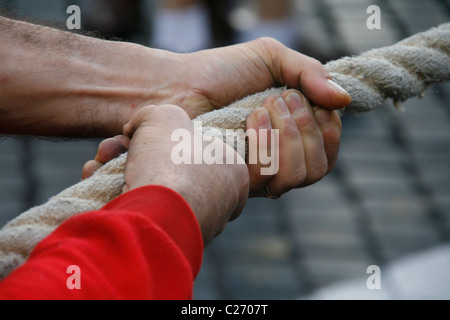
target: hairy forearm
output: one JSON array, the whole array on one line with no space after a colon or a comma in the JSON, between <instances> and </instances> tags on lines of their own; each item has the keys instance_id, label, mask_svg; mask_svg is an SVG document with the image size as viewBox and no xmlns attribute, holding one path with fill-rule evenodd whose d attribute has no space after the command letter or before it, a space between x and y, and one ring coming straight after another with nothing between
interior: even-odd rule
<instances>
[{"instance_id":1,"label":"hairy forearm","mask_svg":"<svg viewBox=\"0 0 450 320\"><path fill-rule=\"evenodd\" d=\"M164 51L154 50L130 43L105 41L41 26L8 19L0 17L0 62L0 134L23 134L76 137L92 137L109 136L122 133L122 127L130 118L132 113L138 108L158 100L159 83L155 75L169 64L177 60L177 56Z\"/></svg>"}]
</instances>

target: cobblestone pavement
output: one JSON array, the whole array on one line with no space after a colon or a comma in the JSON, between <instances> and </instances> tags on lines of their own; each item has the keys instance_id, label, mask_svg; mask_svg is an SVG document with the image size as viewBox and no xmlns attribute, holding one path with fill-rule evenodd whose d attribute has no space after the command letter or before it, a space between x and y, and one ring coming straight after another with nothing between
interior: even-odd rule
<instances>
[{"instance_id":1,"label":"cobblestone pavement","mask_svg":"<svg viewBox=\"0 0 450 320\"><path fill-rule=\"evenodd\" d=\"M396 112L390 102L370 113L344 118L342 144L338 166L333 172L321 181L307 188L292 191L278 200L251 199L241 217L230 225L206 250L202 269L197 279L194 294L195 299L289 299L314 297L315 291L357 278L365 285L368 265L379 265L382 275L386 266L409 256L450 243L450 84L441 84L430 88L423 99L412 99L404 104L405 113ZM315 51L333 56L356 54L368 49L391 44L409 35L450 20L450 3L446 0L373 0L303 0L295 2L303 43L314 47ZM32 205L41 203L64 188L77 182L82 165L94 155L98 141L70 141L58 142L27 138L2 137L0 146L0 226ZM21 13L38 17L66 17L65 10L69 2L57 1L10 1L0 0L0 5L12 4ZM381 7L381 30L366 29L366 9L371 3ZM427 290L432 290L446 271L437 272L440 266L430 266L424 274L434 280L422 285ZM450 294L450 284L437 292L436 296L448 298Z\"/></svg>"}]
</instances>

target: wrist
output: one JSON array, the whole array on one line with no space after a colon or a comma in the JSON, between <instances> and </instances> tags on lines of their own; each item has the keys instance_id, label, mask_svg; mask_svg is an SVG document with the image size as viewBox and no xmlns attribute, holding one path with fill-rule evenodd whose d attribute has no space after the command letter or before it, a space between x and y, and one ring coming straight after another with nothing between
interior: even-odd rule
<instances>
[{"instance_id":1,"label":"wrist","mask_svg":"<svg viewBox=\"0 0 450 320\"><path fill-rule=\"evenodd\" d=\"M105 41L28 23L1 18L0 27L4 40L0 57L3 62L0 68L0 123L1 133L55 136L103 137L121 134L123 125L128 122L135 110L143 106L164 100L162 87L166 88L171 84L169 79L162 79L162 75L182 68L178 67L179 56L172 53L148 48L132 43ZM181 78L172 73L169 75L172 80Z\"/></svg>"},{"instance_id":2,"label":"wrist","mask_svg":"<svg viewBox=\"0 0 450 320\"><path fill-rule=\"evenodd\" d=\"M123 133L123 126L128 122L136 111L145 106L152 104L158 104L162 101L166 100L164 88L170 85L170 81L162 77L171 70L178 70L178 55L168 52L149 48L133 43L94 40L95 47L91 52L83 53L74 69L84 76L68 83L64 90L78 102L78 107L87 112L81 126L91 128L89 135L109 137ZM176 77L173 72L170 76Z\"/></svg>"},{"instance_id":3,"label":"wrist","mask_svg":"<svg viewBox=\"0 0 450 320\"><path fill-rule=\"evenodd\" d=\"M204 242L208 243L223 231L228 222L237 218L242 211L248 198L249 190L249 184L248 171L246 165L224 165L216 165L218 167L214 170L210 170L207 176L200 175L182 176L178 175L176 179L172 179L172 183L165 185L167 186L182 196L190 206L197 218L199 224L202 231Z\"/></svg>"},{"instance_id":4,"label":"wrist","mask_svg":"<svg viewBox=\"0 0 450 320\"><path fill-rule=\"evenodd\" d=\"M177 87L183 87L177 83L181 79L177 74L181 67L182 63L180 55L166 51L154 49L131 43L121 42L101 41L96 52L104 53L96 62L96 57L86 57L87 61L94 61L97 76L92 83L82 84L79 88L80 101L84 99L97 101L93 104L99 107L97 111L102 116L98 121L100 130L96 131L103 136L111 136L123 133L123 126L128 122L136 111L148 105L156 105L171 99ZM72 88L68 89L73 92Z\"/></svg>"}]
</instances>

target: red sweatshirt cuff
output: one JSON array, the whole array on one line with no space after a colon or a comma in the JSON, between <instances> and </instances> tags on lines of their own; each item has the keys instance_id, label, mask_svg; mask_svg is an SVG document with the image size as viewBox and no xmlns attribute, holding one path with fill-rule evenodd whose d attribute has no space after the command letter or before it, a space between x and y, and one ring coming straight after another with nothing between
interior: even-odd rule
<instances>
[{"instance_id":1,"label":"red sweatshirt cuff","mask_svg":"<svg viewBox=\"0 0 450 320\"><path fill-rule=\"evenodd\" d=\"M113 211L120 210L137 212L145 215L149 218L166 233L170 236L184 254L189 262L196 277L200 269L202 261L203 241L201 231L196 218L192 210L189 205L183 197L173 190L163 186L152 185L138 188L130 191L116 198L103 207L102 210Z\"/></svg>"}]
</instances>

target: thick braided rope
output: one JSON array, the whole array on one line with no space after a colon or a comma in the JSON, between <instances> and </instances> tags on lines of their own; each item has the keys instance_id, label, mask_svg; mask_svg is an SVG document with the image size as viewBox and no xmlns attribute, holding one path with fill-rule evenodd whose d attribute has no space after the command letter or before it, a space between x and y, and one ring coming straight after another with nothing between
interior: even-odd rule
<instances>
[{"instance_id":1,"label":"thick braided rope","mask_svg":"<svg viewBox=\"0 0 450 320\"><path fill-rule=\"evenodd\" d=\"M406 100L411 97L421 95L431 83L450 80L450 22L430 30L410 37L392 46L372 50L355 57L347 57L327 63L325 67L335 81L350 93L353 102L345 111L354 112L368 111L380 105L385 99L390 98L396 103ZM80 182L51 198L47 203L30 209L7 224L0 232L0 280L25 261L34 247L64 221L74 215L84 212L99 209L120 194L124 185L123 170L126 159L126 153L102 167L90 178ZM216 135L217 131L210 128L219 128L223 137L234 133L226 133L225 129L245 129L246 117L254 108L259 107L269 95L282 92L283 88L274 88L245 98L225 108L207 113L194 120L202 122L204 134ZM245 136L237 135L236 139L245 139Z\"/></svg>"}]
</instances>

